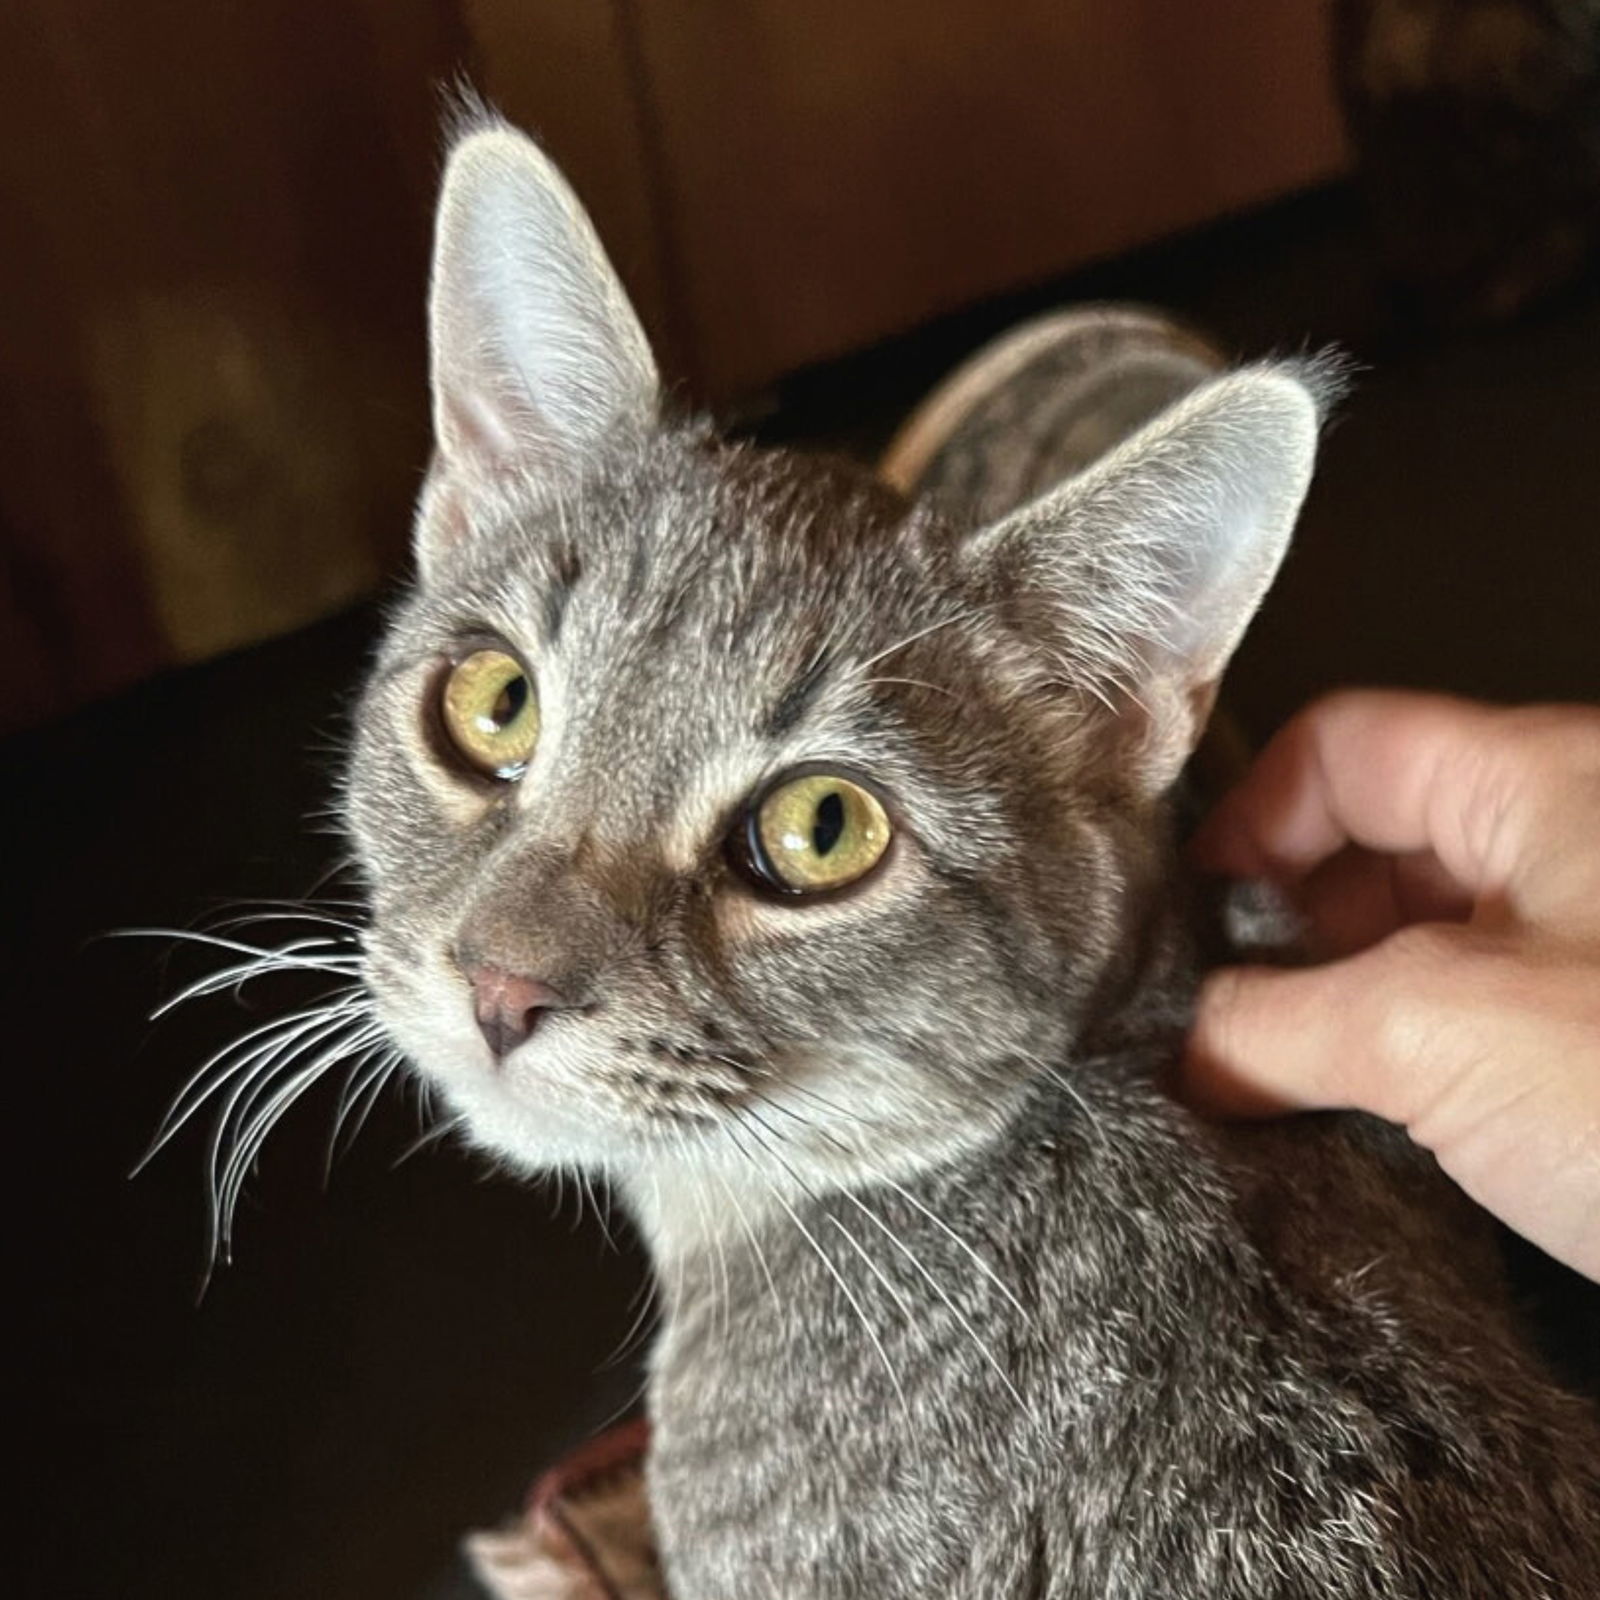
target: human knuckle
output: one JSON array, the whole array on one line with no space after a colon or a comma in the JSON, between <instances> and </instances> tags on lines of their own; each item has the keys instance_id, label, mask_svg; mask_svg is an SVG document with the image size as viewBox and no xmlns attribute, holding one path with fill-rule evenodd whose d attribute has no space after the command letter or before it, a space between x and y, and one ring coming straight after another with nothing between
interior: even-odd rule
<instances>
[{"instance_id":1,"label":"human knuckle","mask_svg":"<svg viewBox=\"0 0 1600 1600\"><path fill-rule=\"evenodd\" d=\"M1462 996L1480 959L1453 926L1422 924L1397 931L1387 942L1380 968L1351 994L1350 1004L1361 1021L1360 1032L1370 1044L1365 1059L1354 1064L1370 1107L1399 1121L1406 1121L1432 1067L1448 1053L1449 1040L1460 1028Z\"/></svg>"},{"instance_id":2,"label":"human knuckle","mask_svg":"<svg viewBox=\"0 0 1600 1600\"><path fill-rule=\"evenodd\" d=\"M1324 693L1309 703L1290 723L1309 739L1323 730L1334 729L1367 719L1392 698L1387 691L1358 688L1339 688Z\"/></svg>"}]
</instances>

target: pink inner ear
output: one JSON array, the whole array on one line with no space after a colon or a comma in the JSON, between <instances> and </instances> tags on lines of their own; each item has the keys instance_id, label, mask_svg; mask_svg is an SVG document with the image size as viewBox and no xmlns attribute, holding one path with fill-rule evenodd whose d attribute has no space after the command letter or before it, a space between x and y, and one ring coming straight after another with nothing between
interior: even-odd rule
<instances>
[{"instance_id":1,"label":"pink inner ear","mask_svg":"<svg viewBox=\"0 0 1600 1600\"><path fill-rule=\"evenodd\" d=\"M470 526L463 489L456 475L449 466L442 450L436 450L419 503L415 532L416 561L425 582L429 574L430 566L464 541Z\"/></svg>"},{"instance_id":2,"label":"pink inner ear","mask_svg":"<svg viewBox=\"0 0 1600 1600\"><path fill-rule=\"evenodd\" d=\"M518 454L519 444L511 429L504 404L498 405L477 388L464 386L450 390L442 397L438 425L441 445L445 454L459 460L471 459L490 469L511 462Z\"/></svg>"}]
</instances>

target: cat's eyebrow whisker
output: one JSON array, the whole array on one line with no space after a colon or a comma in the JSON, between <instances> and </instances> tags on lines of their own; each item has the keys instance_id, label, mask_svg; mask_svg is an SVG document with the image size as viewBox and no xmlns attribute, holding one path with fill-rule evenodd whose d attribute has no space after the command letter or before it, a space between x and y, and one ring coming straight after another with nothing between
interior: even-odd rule
<instances>
[{"instance_id":1,"label":"cat's eyebrow whisker","mask_svg":"<svg viewBox=\"0 0 1600 1600\"><path fill-rule=\"evenodd\" d=\"M865 672L883 660L938 631L979 615L982 607L968 607L949 615L910 634L866 659L853 665L856 671Z\"/></svg>"}]
</instances>

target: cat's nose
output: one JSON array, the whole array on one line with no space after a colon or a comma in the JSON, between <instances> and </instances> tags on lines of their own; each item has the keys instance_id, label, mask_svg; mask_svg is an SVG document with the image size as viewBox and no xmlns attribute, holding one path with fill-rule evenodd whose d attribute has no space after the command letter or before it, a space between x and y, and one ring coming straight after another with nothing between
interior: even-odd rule
<instances>
[{"instance_id":1,"label":"cat's nose","mask_svg":"<svg viewBox=\"0 0 1600 1600\"><path fill-rule=\"evenodd\" d=\"M481 1033L496 1059L502 1059L529 1038L546 1012L569 1004L558 991L540 980L490 964L464 963L463 970L471 986L476 1019Z\"/></svg>"}]
</instances>

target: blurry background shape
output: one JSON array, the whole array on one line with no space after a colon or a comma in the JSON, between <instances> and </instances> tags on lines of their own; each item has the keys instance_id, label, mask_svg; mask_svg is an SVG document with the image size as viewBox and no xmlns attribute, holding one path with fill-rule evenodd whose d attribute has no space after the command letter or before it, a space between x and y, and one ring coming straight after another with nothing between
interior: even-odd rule
<instances>
[{"instance_id":1,"label":"blurry background shape","mask_svg":"<svg viewBox=\"0 0 1600 1600\"><path fill-rule=\"evenodd\" d=\"M1427 325L1464 325L1513 315L1579 279L1592 266L1600 233L1600 0L1339 0L1335 8L1337 75L1364 191L1403 315Z\"/></svg>"}]
</instances>

